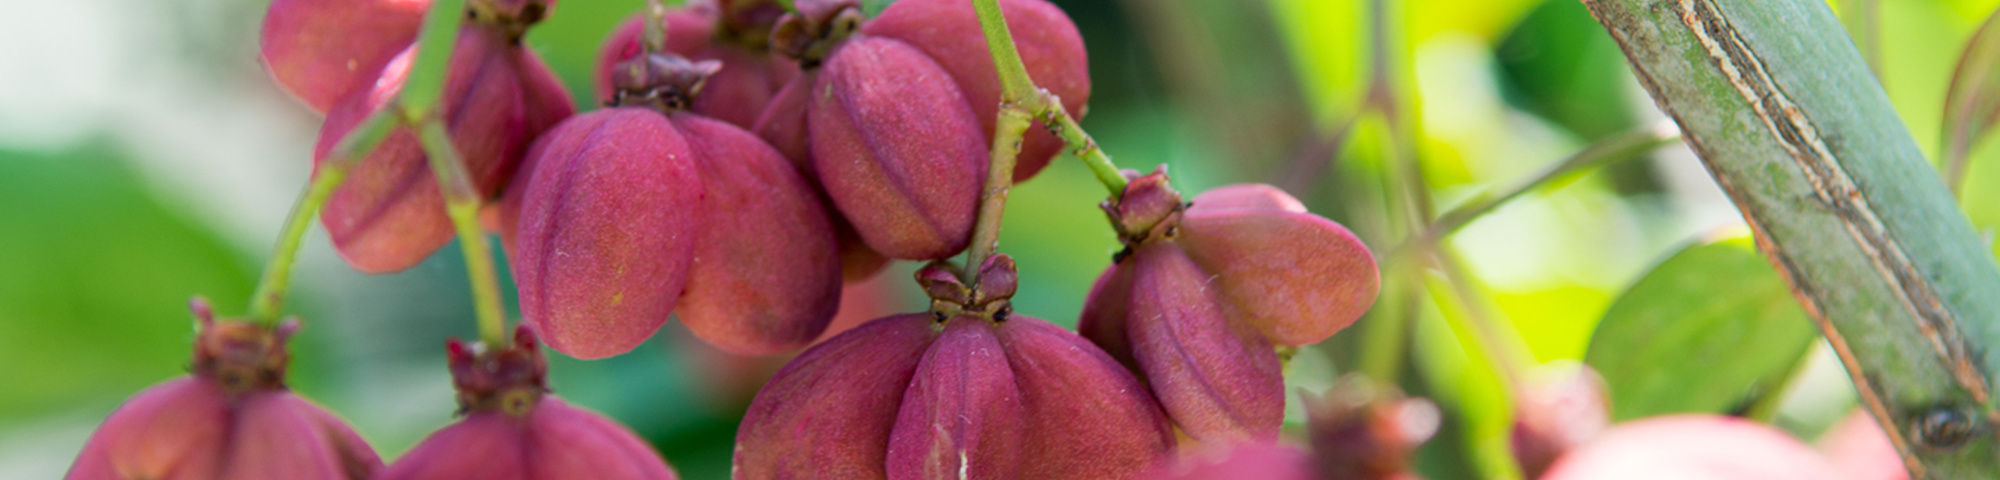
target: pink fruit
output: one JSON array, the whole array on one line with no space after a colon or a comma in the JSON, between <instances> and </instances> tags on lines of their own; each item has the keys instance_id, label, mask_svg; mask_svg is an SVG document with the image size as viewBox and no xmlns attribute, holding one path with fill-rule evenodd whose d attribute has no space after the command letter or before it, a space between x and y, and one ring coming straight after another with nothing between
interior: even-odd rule
<instances>
[{"instance_id":1,"label":"pink fruit","mask_svg":"<svg viewBox=\"0 0 2000 480\"><path fill-rule=\"evenodd\" d=\"M275 327L235 321L216 322L205 303L197 301L195 308L198 324L193 375L163 382L133 397L112 414L89 439L65 478L70 480L155 479L260 479L365 480L382 464L372 449L335 416L284 388L283 377L288 358L284 344L298 324L290 320Z\"/></svg>"},{"instance_id":2,"label":"pink fruit","mask_svg":"<svg viewBox=\"0 0 2000 480\"><path fill-rule=\"evenodd\" d=\"M986 151L973 114L945 72L915 49L898 41L862 37L849 40L825 65L813 89L829 93L812 97L807 117L813 163L825 190L868 246L890 258L915 259L943 258L960 252L967 244L985 171Z\"/></svg>"},{"instance_id":3,"label":"pink fruit","mask_svg":"<svg viewBox=\"0 0 2000 480\"><path fill-rule=\"evenodd\" d=\"M698 238L696 227L704 220L703 189L693 151L667 118L654 111L637 108L614 108L577 116L550 131L536 146L534 176L523 195L513 256L524 322L534 326L552 349L581 358L600 358L627 352L652 335L673 312L687 284Z\"/></svg>"},{"instance_id":4,"label":"pink fruit","mask_svg":"<svg viewBox=\"0 0 2000 480\"><path fill-rule=\"evenodd\" d=\"M862 34L898 39L921 50L951 75L971 107L989 144L1001 99L1001 85L971 1L958 0L900 0L863 25ZM1079 118L1090 95L1089 69L1083 41L1073 22L1061 9L1043 0L1006 0L999 2L1022 59L1034 84L1056 95L1072 118ZM1015 172L1016 182L1033 178L1063 147L1063 142L1039 123L1027 131Z\"/></svg>"},{"instance_id":5,"label":"pink fruit","mask_svg":"<svg viewBox=\"0 0 2000 480\"><path fill-rule=\"evenodd\" d=\"M1185 255L1170 245L1157 244L1141 248L1134 256L1127 331L1136 365L1171 418L1191 437L1204 441L1275 440L1283 418L1284 392L1281 365L1269 340L1246 326L1234 324L1226 318L1215 296L1208 289L1208 277Z\"/></svg>"},{"instance_id":6,"label":"pink fruit","mask_svg":"<svg viewBox=\"0 0 2000 480\"><path fill-rule=\"evenodd\" d=\"M1850 474L1849 478L1855 480L1907 480L1912 477L1904 465L1901 456L1873 416L1864 411L1857 411L1850 414L1821 436L1817 442L1818 448L1839 470Z\"/></svg>"},{"instance_id":7,"label":"pink fruit","mask_svg":"<svg viewBox=\"0 0 2000 480\"><path fill-rule=\"evenodd\" d=\"M814 190L776 151L739 127L690 113L675 113L671 120L691 148L704 186L707 220L698 232L686 293L679 305L678 316L698 336L725 349L741 353L764 354L799 349L818 337L836 312L840 298L841 272L834 231Z\"/></svg>"},{"instance_id":8,"label":"pink fruit","mask_svg":"<svg viewBox=\"0 0 2000 480\"><path fill-rule=\"evenodd\" d=\"M1137 479L1182 480L1224 480L1247 479L1278 480L1325 480L1312 470L1312 453L1295 446L1271 443L1243 443L1187 453L1160 464L1144 474L1132 478Z\"/></svg>"},{"instance_id":9,"label":"pink fruit","mask_svg":"<svg viewBox=\"0 0 2000 480\"><path fill-rule=\"evenodd\" d=\"M1530 478L1536 478L1566 452L1584 443L1604 429L1610 419L1608 387L1595 371L1581 364L1563 363L1537 368L1522 388L1515 393L1515 418L1511 434L1513 452L1523 471Z\"/></svg>"},{"instance_id":10,"label":"pink fruit","mask_svg":"<svg viewBox=\"0 0 2000 480\"><path fill-rule=\"evenodd\" d=\"M1686 414L1650 418L1617 425L1558 460L1540 480L1591 480L1612 478L1636 480L1809 480L1846 478L1842 472L1812 449L1781 431L1743 419L1709 415Z\"/></svg>"},{"instance_id":11,"label":"pink fruit","mask_svg":"<svg viewBox=\"0 0 2000 480\"><path fill-rule=\"evenodd\" d=\"M316 112L326 112L350 92L366 88L374 83L384 66L413 42L430 0L274 0L268 8L261 32L261 58L267 71L282 88Z\"/></svg>"},{"instance_id":12,"label":"pink fruit","mask_svg":"<svg viewBox=\"0 0 2000 480\"><path fill-rule=\"evenodd\" d=\"M1415 479L1411 472L1411 458L1416 448L1432 437L1440 424L1440 414L1435 404L1420 398L1406 398L1392 386L1379 384L1356 374L1345 378L1323 396L1302 395L1308 417L1309 440L1313 450L1312 468L1325 479L1386 480Z\"/></svg>"},{"instance_id":13,"label":"pink fruit","mask_svg":"<svg viewBox=\"0 0 2000 480\"><path fill-rule=\"evenodd\" d=\"M501 33L477 27L461 31L440 107L455 144L480 195L495 197L511 179L530 142L544 129L571 113L567 94L532 54L514 47ZM341 256L357 269L369 273L393 272L416 265L450 240L454 234L442 198L416 134L404 128L391 135L351 171L347 180L336 190L320 217ZM382 77L371 89L357 90L331 109L315 149L315 165L323 165L334 146L352 130L399 95L415 50L407 50L384 69Z\"/></svg>"},{"instance_id":14,"label":"pink fruit","mask_svg":"<svg viewBox=\"0 0 2000 480\"><path fill-rule=\"evenodd\" d=\"M479 353L455 340L449 344L449 359L464 418L434 433L374 478L379 480L510 479L533 480L675 480L676 474L645 442L623 426L594 413L573 407L546 391L546 365L535 344L534 336L524 327L516 332L514 344Z\"/></svg>"},{"instance_id":15,"label":"pink fruit","mask_svg":"<svg viewBox=\"0 0 2000 480\"><path fill-rule=\"evenodd\" d=\"M904 479L935 478L1045 479L1127 478L1171 449L1172 435L1156 404L1116 362L1070 332L1037 319L1009 314L1014 274L1011 260L999 255L984 265L972 287L958 283L950 268L934 264L917 275L938 306L930 313L881 318L812 347L778 374L756 397L738 433L735 478Z\"/></svg>"},{"instance_id":16,"label":"pink fruit","mask_svg":"<svg viewBox=\"0 0 2000 480\"><path fill-rule=\"evenodd\" d=\"M1230 309L1230 315L1257 327L1279 345L1295 346L1316 343L1349 326L1370 308L1379 292L1379 276L1375 261L1365 245L1343 226L1324 218L1290 208L1299 203L1269 186L1239 186L1234 189L1267 188L1265 198L1280 208L1243 207L1247 203L1226 196L1210 203L1210 193L1197 196L1180 221L1182 233L1177 242L1204 270L1216 276L1218 292ZM1225 195L1238 195L1239 191L1225 191Z\"/></svg>"}]
</instances>

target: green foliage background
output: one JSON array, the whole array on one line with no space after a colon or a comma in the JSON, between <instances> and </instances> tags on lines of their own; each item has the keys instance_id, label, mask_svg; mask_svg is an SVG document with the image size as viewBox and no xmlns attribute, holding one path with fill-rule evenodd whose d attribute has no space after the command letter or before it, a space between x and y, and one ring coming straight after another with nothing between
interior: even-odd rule
<instances>
[{"instance_id":1,"label":"green foliage background","mask_svg":"<svg viewBox=\"0 0 2000 480\"><path fill-rule=\"evenodd\" d=\"M317 119L272 87L254 62L263 1L82 0L22 6L0 24L0 420L0 478L58 478L93 426L130 394L184 371L191 332L186 299L204 294L226 314L239 312L294 190L303 183ZM1275 182L1362 234L1378 252L1388 247L1379 176L1390 146L1384 124L1364 119L1343 148L1325 148L1333 130L1355 111L1369 74L1366 0L1054 0L1074 17L1089 46L1095 90L1085 125L1122 167L1145 170L1166 163L1184 191L1243 181ZM1484 296L1473 304L1426 296L1406 360L1404 388L1437 399L1449 417L1443 433L1422 451L1420 469L1430 478L1508 478L1503 437L1508 418L1505 387L1465 326L1468 307L1495 312L1537 362L1584 359L1598 321L1617 302L1626 289L1675 251L1734 224L1733 213L1684 149L1668 149L1525 197L1466 228L1449 243L1465 256ZM1440 207L1513 180L1600 137L1659 119L1603 32L1574 0L1415 0L1390 3L1389 71L1421 130L1419 155ZM387 457L395 457L449 419L453 407L440 347L447 336L473 334L459 256L450 248L410 272L373 278L345 270L316 229L307 245L293 306L308 325L296 344L293 387L349 419ZM688 479L726 478L736 420L763 372L774 366L714 356L672 328L635 353L592 363L559 358L552 373L558 394L623 421L654 442ZM1013 195L1002 243L1024 272L1017 311L1069 325L1116 244L1096 205L1104 194L1080 164L1060 160ZM1883 3L1887 90L1921 145L1934 149L1944 92L1958 49L1997 0L1903 0ZM570 0L527 39L589 108L590 71L602 33L638 7L640 0ZM1811 436L1851 404L1845 381L1821 356L1794 363L1806 373L1782 402L1775 421ZM1366 348L1359 332L1382 320L1372 316L1328 343L1302 352L1289 371L1293 388L1324 389ZM1965 209L1990 236L2000 217L2000 151L1985 147L1976 152ZM1715 294L1763 294L1760 305L1785 305L1764 264L1747 260L1706 264L1710 275L1746 275L1763 286ZM881 303L919 309L905 264L881 275ZM1795 343L1745 346L1771 357L1797 357ZM1750 321L1782 314L1723 316Z\"/></svg>"}]
</instances>

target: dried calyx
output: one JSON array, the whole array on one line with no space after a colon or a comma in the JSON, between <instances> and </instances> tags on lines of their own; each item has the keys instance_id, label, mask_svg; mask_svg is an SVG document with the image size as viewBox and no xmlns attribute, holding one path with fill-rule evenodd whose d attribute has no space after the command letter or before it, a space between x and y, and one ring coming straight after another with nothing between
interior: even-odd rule
<instances>
[{"instance_id":1,"label":"dried calyx","mask_svg":"<svg viewBox=\"0 0 2000 480\"><path fill-rule=\"evenodd\" d=\"M517 44L529 28L544 19L555 0L472 0L467 3L467 19L472 22L487 25L506 33L510 43Z\"/></svg>"},{"instance_id":2,"label":"dried calyx","mask_svg":"<svg viewBox=\"0 0 2000 480\"><path fill-rule=\"evenodd\" d=\"M274 326L246 321L216 320L212 308L205 299L195 298L190 306L199 323L199 327L193 353L193 369L196 375L211 378L220 384L226 393L233 396L254 390L282 389L289 355L284 343L299 329L298 320L289 317Z\"/></svg>"},{"instance_id":3,"label":"dried calyx","mask_svg":"<svg viewBox=\"0 0 2000 480\"><path fill-rule=\"evenodd\" d=\"M770 45L771 33L776 24L787 14L787 9L777 0L716 0L715 5L718 15L716 38L755 51L761 51Z\"/></svg>"},{"instance_id":4,"label":"dried calyx","mask_svg":"<svg viewBox=\"0 0 2000 480\"><path fill-rule=\"evenodd\" d=\"M447 342L447 356L462 415L485 411L501 411L518 418L527 415L548 391L546 386L547 366L533 333L523 326L517 330L512 344L496 349L480 344L470 344L455 338Z\"/></svg>"},{"instance_id":5,"label":"dried calyx","mask_svg":"<svg viewBox=\"0 0 2000 480\"><path fill-rule=\"evenodd\" d=\"M607 103L610 107L643 107L666 113L684 111L692 107L707 79L722 69L722 63L715 60L691 61L679 55L668 53L650 53L620 63L614 67L612 84L616 91Z\"/></svg>"},{"instance_id":6,"label":"dried calyx","mask_svg":"<svg viewBox=\"0 0 2000 480\"><path fill-rule=\"evenodd\" d=\"M1172 239L1178 236L1181 216L1191 204L1183 200L1183 196L1170 186L1165 165L1161 165L1153 173L1142 176L1131 170L1123 172L1130 181L1124 192L1117 198L1104 201L1099 205L1105 212L1121 241L1126 247L1114 256L1114 263L1120 263L1138 247L1153 242Z\"/></svg>"},{"instance_id":7,"label":"dried calyx","mask_svg":"<svg viewBox=\"0 0 2000 480\"><path fill-rule=\"evenodd\" d=\"M1018 287L1018 275L1014 260L1004 254L996 254L985 261L974 275L967 277L959 267L943 261L933 262L915 273L918 283L932 300L930 312L940 323L957 316L974 316L997 322L1004 322L1012 312L1011 299ZM961 278L970 278L971 284L967 285Z\"/></svg>"},{"instance_id":8,"label":"dried calyx","mask_svg":"<svg viewBox=\"0 0 2000 480\"><path fill-rule=\"evenodd\" d=\"M853 0L800 0L795 3L797 12L784 14L771 29L770 42L773 51L798 60L803 68L817 67L840 43L859 30L865 18L860 9L858 2Z\"/></svg>"}]
</instances>

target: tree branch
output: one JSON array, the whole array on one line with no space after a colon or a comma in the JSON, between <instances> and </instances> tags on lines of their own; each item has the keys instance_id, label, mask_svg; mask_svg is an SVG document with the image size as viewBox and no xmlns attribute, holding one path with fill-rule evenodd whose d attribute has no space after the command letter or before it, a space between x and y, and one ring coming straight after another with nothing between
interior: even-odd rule
<instances>
[{"instance_id":1,"label":"tree branch","mask_svg":"<svg viewBox=\"0 0 2000 480\"><path fill-rule=\"evenodd\" d=\"M1824 2L1813 0L1585 0L1586 5L1617 41L1660 108L1678 121L1685 137L1755 232L1759 244L1841 357L1866 406L1881 423L1915 478L2000 478L2000 456L1989 427L1995 408L1989 379L2000 371L2000 357L1979 354L1999 342L2000 268L1902 124L1864 60Z\"/></svg>"}]
</instances>

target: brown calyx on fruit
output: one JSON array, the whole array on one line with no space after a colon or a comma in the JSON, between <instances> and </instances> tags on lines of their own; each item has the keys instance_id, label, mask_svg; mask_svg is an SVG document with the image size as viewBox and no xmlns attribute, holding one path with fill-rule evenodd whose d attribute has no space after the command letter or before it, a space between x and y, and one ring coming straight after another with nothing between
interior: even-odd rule
<instances>
[{"instance_id":1,"label":"brown calyx on fruit","mask_svg":"<svg viewBox=\"0 0 2000 480\"><path fill-rule=\"evenodd\" d=\"M467 343L455 338L447 342L447 357L457 395L461 415L484 411L501 411L519 419L529 413L548 391L546 386L547 364L538 346L535 334L525 327L518 327L511 345L506 345L496 350L490 346Z\"/></svg>"},{"instance_id":2,"label":"brown calyx on fruit","mask_svg":"<svg viewBox=\"0 0 2000 480\"><path fill-rule=\"evenodd\" d=\"M214 379L228 395L233 396L255 390L282 389L289 355L284 342L300 328L296 318L288 318L272 326L249 321L229 320L217 321L208 302L202 298L195 298L189 304L199 324L194 347L193 368L195 375Z\"/></svg>"},{"instance_id":3,"label":"brown calyx on fruit","mask_svg":"<svg viewBox=\"0 0 2000 480\"><path fill-rule=\"evenodd\" d=\"M1170 240L1179 235L1179 220L1190 204L1184 201L1183 196L1170 186L1165 165L1160 165L1153 173L1141 175L1129 170L1124 173L1130 181L1122 194L1117 198L1099 204L1106 213L1125 248L1115 256L1114 263L1120 262L1139 246L1159 240Z\"/></svg>"},{"instance_id":4,"label":"brown calyx on fruit","mask_svg":"<svg viewBox=\"0 0 2000 480\"><path fill-rule=\"evenodd\" d=\"M795 2L796 12L784 14L771 29L769 44L773 51L797 60L802 68L815 68L830 55L833 49L858 30L865 19L856 0L800 0Z\"/></svg>"},{"instance_id":5,"label":"brown calyx on fruit","mask_svg":"<svg viewBox=\"0 0 2000 480\"><path fill-rule=\"evenodd\" d=\"M1435 434L1441 420L1436 405L1422 398L1406 398L1392 385L1380 384L1360 375L1349 375L1323 396L1304 395L1308 417L1309 440L1314 452L1314 467L1322 478L1385 480L1404 478L1410 468L1410 459L1415 449Z\"/></svg>"},{"instance_id":6,"label":"brown calyx on fruit","mask_svg":"<svg viewBox=\"0 0 2000 480\"><path fill-rule=\"evenodd\" d=\"M553 0L472 0L466 3L467 20L474 23L488 26L505 33L511 44L517 44L529 28L543 20L546 16Z\"/></svg>"},{"instance_id":7,"label":"brown calyx on fruit","mask_svg":"<svg viewBox=\"0 0 2000 480\"><path fill-rule=\"evenodd\" d=\"M663 113L671 113L690 109L708 79L722 68L722 63L715 60L691 61L681 56L669 53L649 53L620 63L614 67L612 82L615 92L607 104L613 107L631 106L650 108Z\"/></svg>"},{"instance_id":8,"label":"brown calyx on fruit","mask_svg":"<svg viewBox=\"0 0 2000 480\"><path fill-rule=\"evenodd\" d=\"M718 11L716 39L739 46L752 51L765 51L771 44L771 34L778 23L787 13L785 6L776 0L717 0L714 5Z\"/></svg>"},{"instance_id":9,"label":"brown calyx on fruit","mask_svg":"<svg viewBox=\"0 0 2000 480\"><path fill-rule=\"evenodd\" d=\"M1018 273L1014 261L1006 254L996 254L985 261L977 272L970 277L971 285L966 284L960 279L966 277L958 266L941 261L933 262L916 272L915 278L924 291L932 300L931 313L941 323L956 316L973 316L1004 323L1012 312L1011 299L1018 289Z\"/></svg>"}]
</instances>

